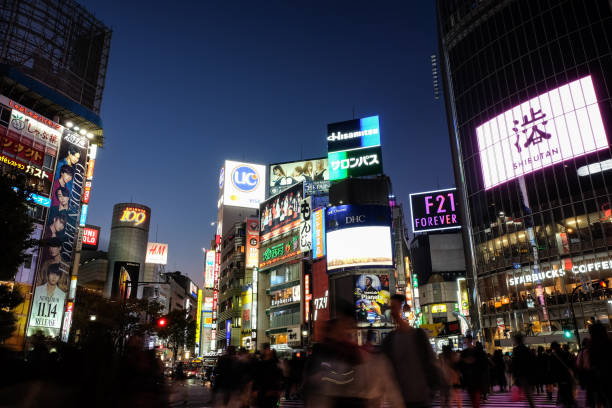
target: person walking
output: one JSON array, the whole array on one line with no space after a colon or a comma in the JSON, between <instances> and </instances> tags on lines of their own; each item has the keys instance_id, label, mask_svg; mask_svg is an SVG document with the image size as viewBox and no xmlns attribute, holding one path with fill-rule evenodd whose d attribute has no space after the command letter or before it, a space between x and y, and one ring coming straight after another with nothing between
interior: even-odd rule
<instances>
[{"instance_id":1,"label":"person walking","mask_svg":"<svg viewBox=\"0 0 612 408\"><path fill-rule=\"evenodd\" d=\"M488 368L487 357L482 349L475 347L472 335L470 333L465 337L466 347L460 354L460 365L463 378L463 384L470 397L472 408L480 408L482 394L486 385L485 382L485 372Z\"/></svg>"},{"instance_id":2,"label":"person walking","mask_svg":"<svg viewBox=\"0 0 612 408\"><path fill-rule=\"evenodd\" d=\"M574 385L575 387L574 372L570 357L562 350L560 344L554 340L551 344L552 352L550 362L550 368L553 382L557 383L558 387L558 395L557 397L558 403L567 408L571 408L576 407L576 402L574 396Z\"/></svg>"},{"instance_id":3,"label":"person walking","mask_svg":"<svg viewBox=\"0 0 612 408\"><path fill-rule=\"evenodd\" d=\"M533 400L532 389L532 385L534 381L534 371L536 367L535 358L530 350L525 346L523 336L519 333L514 336L515 347L513 348L512 363L512 371L514 380L516 385L527 400L531 408L535 407Z\"/></svg>"},{"instance_id":4,"label":"person walking","mask_svg":"<svg viewBox=\"0 0 612 408\"><path fill-rule=\"evenodd\" d=\"M256 395L256 402L255 406L259 408L271 408L278 406L282 388L282 373L279 367L279 362L273 350L272 351L269 344L264 344L262 360L256 366L256 374L253 387Z\"/></svg>"},{"instance_id":5,"label":"person walking","mask_svg":"<svg viewBox=\"0 0 612 408\"><path fill-rule=\"evenodd\" d=\"M590 341L588 348L589 375L594 393L595 406L612 407L612 342L609 337L605 326L598 322L589 327Z\"/></svg>"},{"instance_id":6,"label":"person walking","mask_svg":"<svg viewBox=\"0 0 612 408\"><path fill-rule=\"evenodd\" d=\"M443 346L442 352L439 357L441 373L443 378L442 386L440 393L441 406L449 408L454 401L457 408L462 408L460 377L458 366L459 360L458 354L453 350L451 345L448 344Z\"/></svg>"},{"instance_id":7,"label":"person walking","mask_svg":"<svg viewBox=\"0 0 612 408\"><path fill-rule=\"evenodd\" d=\"M504 360L503 353L501 349L496 349L494 352L492 360L493 360L493 374L494 382L499 386L499 392L507 392L506 369L506 365Z\"/></svg>"},{"instance_id":8,"label":"person walking","mask_svg":"<svg viewBox=\"0 0 612 408\"><path fill-rule=\"evenodd\" d=\"M436 363L435 356L426 333L421 329L412 328L403 318L403 306L405 299L402 295L395 294L391 298L391 316L397 325L396 329L387 335L383 342L382 347L383 352L390 360L404 400L405 407L417 408L430 406L432 395L440 387L440 370Z\"/></svg>"}]
</instances>

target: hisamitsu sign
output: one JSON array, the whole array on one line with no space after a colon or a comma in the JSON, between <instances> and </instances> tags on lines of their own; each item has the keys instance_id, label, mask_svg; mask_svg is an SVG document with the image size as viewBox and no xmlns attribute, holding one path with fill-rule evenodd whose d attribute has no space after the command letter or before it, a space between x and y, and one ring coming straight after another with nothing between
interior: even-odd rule
<instances>
[{"instance_id":1,"label":"hisamitsu sign","mask_svg":"<svg viewBox=\"0 0 612 408\"><path fill-rule=\"evenodd\" d=\"M412 229L414 233L440 230L460 228L460 224L457 205L456 188L440 190L410 194Z\"/></svg>"}]
</instances>

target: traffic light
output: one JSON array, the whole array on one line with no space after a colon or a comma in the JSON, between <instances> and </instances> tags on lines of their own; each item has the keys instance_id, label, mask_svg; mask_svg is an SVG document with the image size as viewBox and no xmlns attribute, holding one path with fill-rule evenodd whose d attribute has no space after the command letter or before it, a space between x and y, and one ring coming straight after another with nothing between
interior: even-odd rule
<instances>
[{"instance_id":1,"label":"traffic light","mask_svg":"<svg viewBox=\"0 0 612 408\"><path fill-rule=\"evenodd\" d=\"M164 317L160 317L157 321L157 327L160 328L164 328L167 324L167 319Z\"/></svg>"},{"instance_id":2,"label":"traffic light","mask_svg":"<svg viewBox=\"0 0 612 408\"><path fill-rule=\"evenodd\" d=\"M599 289L600 288L604 289L608 286L606 281L602 279L601 278L598 282Z\"/></svg>"},{"instance_id":3,"label":"traffic light","mask_svg":"<svg viewBox=\"0 0 612 408\"><path fill-rule=\"evenodd\" d=\"M564 332L564 337L568 339L572 337L572 331L568 329L565 329Z\"/></svg>"}]
</instances>

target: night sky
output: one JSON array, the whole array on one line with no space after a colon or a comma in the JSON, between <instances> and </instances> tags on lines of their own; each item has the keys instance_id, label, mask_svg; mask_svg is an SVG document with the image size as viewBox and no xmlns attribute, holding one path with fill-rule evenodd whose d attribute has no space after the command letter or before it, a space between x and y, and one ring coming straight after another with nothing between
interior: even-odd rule
<instances>
[{"instance_id":1,"label":"night sky","mask_svg":"<svg viewBox=\"0 0 612 408\"><path fill-rule=\"evenodd\" d=\"M88 222L102 227L101 249L107 250L113 203L134 201L152 207L150 241L169 243L168 270L185 272L197 283L202 284L203 248L209 246L215 228L218 172L225 158L264 164L326 155L326 124L356 117L380 114L384 170L392 179L394 193L409 211L408 193L454 185L443 99L434 100L430 57L437 49L434 1L313 1L303 2L266 0L174 2L123 2L120 8L115 2L89 0L80 2L114 31L101 115L104 123L105 143L96 164Z\"/></svg>"}]
</instances>

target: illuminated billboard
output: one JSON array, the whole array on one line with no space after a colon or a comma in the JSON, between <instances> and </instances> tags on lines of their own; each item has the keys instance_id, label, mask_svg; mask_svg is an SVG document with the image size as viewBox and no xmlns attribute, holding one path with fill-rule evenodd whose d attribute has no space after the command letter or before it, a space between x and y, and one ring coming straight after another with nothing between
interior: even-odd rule
<instances>
[{"instance_id":1,"label":"illuminated billboard","mask_svg":"<svg viewBox=\"0 0 612 408\"><path fill-rule=\"evenodd\" d=\"M214 288L215 280L215 256L216 252L213 250L207 250L206 253L205 263L204 280L204 287L208 289Z\"/></svg>"},{"instance_id":2,"label":"illuminated billboard","mask_svg":"<svg viewBox=\"0 0 612 408\"><path fill-rule=\"evenodd\" d=\"M330 124L328 124L328 133L327 140L329 153L333 152L370 147L380 145L379 115Z\"/></svg>"},{"instance_id":3,"label":"illuminated billboard","mask_svg":"<svg viewBox=\"0 0 612 408\"><path fill-rule=\"evenodd\" d=\"M458 203L455 188L437 190L419 193L410 193L411 219L413 232L421 232L451 229L456 229L461 227L459 219Z\"/></svg>"},{"instance_id":4,"label":"illuminated billboard","mask_svg":"<svg viewBox=\"0 0 612 408\"><path fill-rule=\"evenodd\" d=\"M383 326L392 324L390 309L389 275L384 275L366 274L364 275L355 276L355 284L354 295L356 319L358 326Z\"/></svg>"},{"instance_id":5,"label":"illuminated billboard","mask_svg":"<svg viewBox=\"0 0 612 408\"><path fill-rule=\"evenodd\" d=\"M314 260L315 259L325 256L326 252L325 219L325 208L319 208L313 212L311 219L312 221L312 248L313 252L312 256Z\"/></svg>"},{"instance_id":6,"label":"illuminated billboard","mask_svg":"<svg viewBox=\"0 0 612 408\"><path fill-rule=\"evenodd\" d=\"M100 227L88 225L83 228L83 232L82 245L84 250L97 250L98 246L99 237L100 231Z\"/></svg>"},{"instance_id":7,"label":"illuminated billboard","mask_svg":"<svg viewBox=\"0 0 612 408\"><path fill-rule=\"evenodd\" d=\"M269 190L270 195L275 195L287 188L298 183L302 182L306 185L316 186L318 182L329 180L328 163L326 156L325 158L320 158L302 161L271 164L269 167L270 171Z\"/></svg>"},{"instance_id":8,"label":"illuminated billboard","mask_svg":"<svg viewBox=\"0 0 612 408\"><path fill-rule=\"evenodd\" d=\"M330 180L340 180L349 177L354 177L381 174L383 170L382 161L382 151L380 146L375 146L361 149L335 152L330 152L328 156L329 164Z\"/></svg>"},{"instance_id":9,"label":"illuminated billboard","mask_svg":"<svg viewBox=\"0 0 612 408\"><path fill-rule=\"evenodd\" d=\"M591 76L587 76L549 91L522 103L482 124L476 128L477 143L485 189L489 189L519 177L564 161L604 149L609 147Z\"/></svg>"},{"instance_id":10,"label":"illuminated billboard","mask_svg":"<svg viewBox=\"0 0 612 408\"><path fill-rule=\"evenodd\" d=\"M263 247L260 251L260 259L259 268L266 268L277 264L294 257L300 254L299 237L297 233L296 233L282 239L270 245Z\"/></svg>"},{"instance_id":11,"label":"illuminated billboard","mask_svg":"<svg viewBox=\"0 0 612 408\"><path fill-rule=\"evenodd\" d=\"M259 238L259 220L256 218L246 218L246 246L245 263L246 268L254 268L258 266L259 258L258 260Z\"/></svg>"},{"instance_id":12,"label":"illuminated billboard","mask_svg":"<svg viewBox=\"0 0 612 408\"><path fill-rule=\"evenodd\" d=\"M148 242L147 245L146 256L145 263L167 265L168 248L168 244Z\"/></svg>"},{"instance_id":13,"label":"illuminated billboard","mask_svg":"<svg viewBox=\"0 0 612 408\"><path fill-rule=\"evenodd\" d=\"M232 206L251 208L259 208L260 203L265 200L266 186L266 166L226 160L223 173L224 177L224 182L219 184L223 187L223 205Z\"/></svg>"},{"instance_id":14,"label":"illuminated billboard","mask_svg":"<svg viewBox=\"0 0 612 408\"><path fill-rule=\"evenodd\" d=\"M389 207L372 205L342 205L328 208L326 216L327 267L328 271L346 268L371 267L393 267L391 232L391 219Z\"/></svg>"},{"instance_id":15,"label":"illuminated billboard","mask_svg":"<svg viewBox=\"0 0 612 408\"><path fill-rule=\"evenodd\" d=\"M48 291L49 299L54 298L52 308L56 309L56 316L41 315L36 307L32 306L28 330L28 336L40 329L50 336L56 336L60 333L58 329L47 324L52 318L54 323L63 319L65 297L70 275L70 268L76 245L80 220L81 204L86 168L85 169L88 144L87 138L79 135L65 128L60 146L51 195L51 204L43 233L43 239L56 243L58 246L46 246L41 249L41 261L35 280L35 292L41 288ZM40 311L44 311L44 298L39 298Z\"/></svg>"},{"instance_id":16,"label":"illuminated billboard","mask_svg":"<svg viewBox=\"0 0 612 408\"><path fill-rule=\"evenodd\" d=\"M291 187L261 204L260 211L260 240L262 243L291 230L299 228L300 220L300 206L303 196L302 190L303 186L301 183Z\"/></svg>"},{"instance_id":17,"label":"illuminated billboard","mask_svg":"<svg viewBox=\"0 0 612 408\"><path fill-rule=\"evenodd\" d=\"M137 285L139 278L140 264L132 262L115 262L112 284L111 294L111 298L115 300L128 299L136 298L137 294Z\"/></svg>"}]
</instances>

